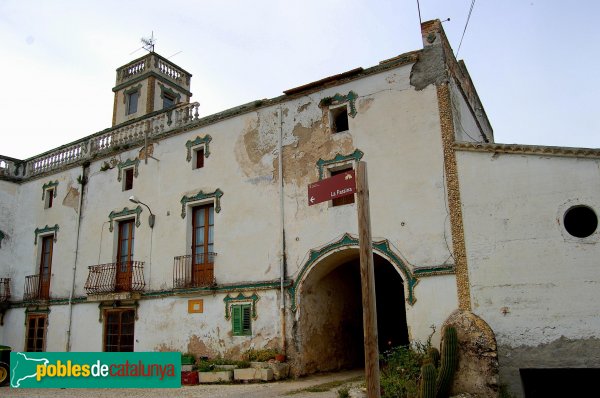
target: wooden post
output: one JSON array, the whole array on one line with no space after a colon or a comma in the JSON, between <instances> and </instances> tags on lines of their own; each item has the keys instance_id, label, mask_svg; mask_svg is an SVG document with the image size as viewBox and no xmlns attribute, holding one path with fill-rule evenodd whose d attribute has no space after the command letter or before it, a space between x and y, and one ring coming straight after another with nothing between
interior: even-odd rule
<instances>
[{"instance_id":1,"label":"wooden post","mask_svg":"<svg viewBox=\"0 0 600 398\"><path fill-rule=\"evenodd\" d=\"M380 381L376 302L371 230L369 196L366 162L359 161L357 166L356 177L357 206L358 216L359 241L363 315L365 362L365 373L368 398L380 398Z\"/></svg>"}]
</instances>

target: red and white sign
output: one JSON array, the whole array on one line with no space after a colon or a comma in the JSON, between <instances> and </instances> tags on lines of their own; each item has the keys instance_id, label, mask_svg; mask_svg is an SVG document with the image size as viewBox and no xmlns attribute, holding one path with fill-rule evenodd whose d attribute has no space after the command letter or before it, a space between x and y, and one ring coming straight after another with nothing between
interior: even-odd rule
<instances>
[{"instance_id":1,"label":"red and white sign","mask_svg":"<svg viewBox=\"0 0 600 398\"><path fill-rule=\"evenodd\" d=\"M334 199L350 195L356 193L355 170L350 170L308 185L308 200L309 206Z\"/></svg>"}]
</instances>

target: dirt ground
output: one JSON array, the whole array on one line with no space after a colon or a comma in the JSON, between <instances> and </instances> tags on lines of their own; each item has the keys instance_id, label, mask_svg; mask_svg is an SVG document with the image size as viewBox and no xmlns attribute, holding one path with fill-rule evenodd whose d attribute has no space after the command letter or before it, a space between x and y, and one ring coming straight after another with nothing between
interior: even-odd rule
<instances>
[{"instance_id":1,"label":"dirt ground","mask_svg":"<svg viewBox=\"0 0 600 398\"><path fill-rule=\"evenodd\" d=\"M55 398L112 398L120 396L130 398L249 398L262 398L286 396L292 398L333 398L338 397L337 390L343 386L356 386L361 384L364 379L364 370L353 370L335 373L320 374L297 379L293 379L277 382L261 383L184 386L179 389L31 389L14 389L7 387L0 387L0 397ZM327 389L327 391L315 391Z\"/></svg>"}]
</instances>

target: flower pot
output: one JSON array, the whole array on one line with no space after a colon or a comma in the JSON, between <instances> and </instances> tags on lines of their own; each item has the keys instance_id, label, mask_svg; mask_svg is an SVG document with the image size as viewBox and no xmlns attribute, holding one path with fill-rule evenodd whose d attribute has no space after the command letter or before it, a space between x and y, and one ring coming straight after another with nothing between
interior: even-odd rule
<instances>
[{"instance_id":1,"label":"flower pot","mask_svg":"<svg viewBox=\"0 0 600 398\"><path fill-rule=\"evenodd\" d=\"M283 354L278 354L275 356L275 360L279 362L285 362L286 360L286 356Z\"/></svg>"}]
</instances>

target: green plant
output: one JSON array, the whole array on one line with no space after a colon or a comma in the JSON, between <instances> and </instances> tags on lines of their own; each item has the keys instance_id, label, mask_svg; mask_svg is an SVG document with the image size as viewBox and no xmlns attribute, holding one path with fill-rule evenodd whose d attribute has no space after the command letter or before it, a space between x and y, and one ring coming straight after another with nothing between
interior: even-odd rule
<instances>
[{"instance_id":1,"label":"green plant","mask_svg":"<svg viewBox=\"0 0 600 398\"><path fill-rule=\"evenodd\" d=\"M424 359L424 363L421 369L420 398L426 398L435 396L439 398L447 397L448 393L458 362L458 350L457 333L454 327L450 326L444 329L444 335L442 343L442 350L441 355L434 349L428 348L427 355ZM438 357L440 361L439 368L435 377L436 369L436 364ZM433 390L434 395L431 395Z\"/></svg>"},{"instance_id":2,"label":"green plant","mask_svg":"<svg viewBox=\"0 0 600 398\"><path fill-rule=\"evenodd\" d=\"M339 398L349 398L350 396L349 392L350 388L348 386L344 386L337 390L337 394Z\"/></svg>"},{"instance_id":3,"label":"green plant","mask_svg":"<svg viewBox=\"0 0 600 398\"><path fill-rule=\"evenodd\" d=\"M434 364L430 362L426 362L421 368L421 380L419 394L419 398L435 398L436 393L435 389L436 371Z\"/></svg>"},{"instance_id":4,"label":"green plant","mask_svg":"<svg viewBox=\"0 0 600 398\"><path fill-rule=\"evenodd\" d=\"M275 358L276 355L280 353L275 349L260 349L256 350L252 349L248 349L244 354L244 360L250 361L265 362Z\"/></svg>"},{"instance_id":5,"label":"green plant","mask_svg":"<svg viewBox=\"0 0 600 398\"><path fill-rule=\"evenodd\" d=\"M401 346L395 347L385 352L381 357L382 362L380 383L382 391L382 398L412 398L417 396L418 390L418 381L420 377L421 367L429 347L425 344L417 341L410 346Z\"/></svg>"}]
</instances>

